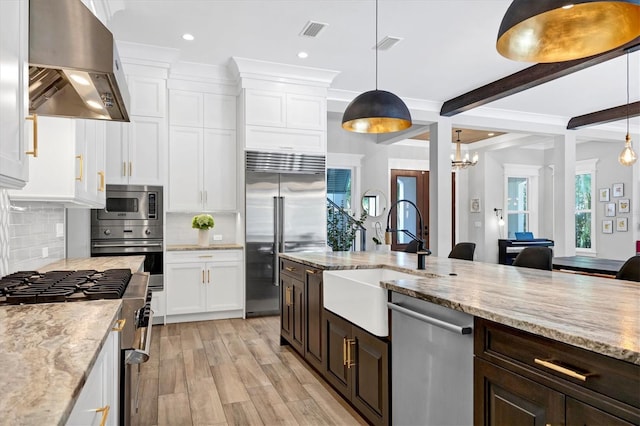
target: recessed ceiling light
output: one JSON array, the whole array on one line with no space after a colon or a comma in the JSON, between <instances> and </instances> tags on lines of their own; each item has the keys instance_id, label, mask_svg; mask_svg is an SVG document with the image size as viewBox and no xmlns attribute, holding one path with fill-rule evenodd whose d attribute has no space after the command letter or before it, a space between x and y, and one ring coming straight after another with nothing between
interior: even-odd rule
<instances>
[{"instance_id":1,"label":"recessed ceiling light","mask_svg":"<svg viewBox=\"0 0 640 426\"><path fill-rule=\"evenodd\" d=\"M490 137L495 135L495 133L488 133L487 135Z\"/></svg>"},{"instance_id":2,"label":"recessed ceiling light","mask_svg":"<svg viewBox=\"0 0 640 426\"><path fill-rule=\"evenodd\" d=\"M575 5L573 4L568 4L561 7L564 9L569 9L573 7Z\"/></svg>"},{"instance_id":3,"label":"recessed ceiling light","mask_svg":"<svg viewBox=\"0 0 640 426\"><path fill-rule=\"evenodd\" d=\"M192 41L194 40L194 36L192 34L186 33L182 35L183 40Z\"/></svg>"},{"instance_id":4,"label":"recessed ceiling light","mask_svg":"<svg viewBox=\"0 0 640 426\"><path fill-rule=\"evenodd\" d=\"M299 51L301 52L298 52L297 57L301 59L304 59L308 57L308 53L303 51Z\"/></svg>"}]
</instances>

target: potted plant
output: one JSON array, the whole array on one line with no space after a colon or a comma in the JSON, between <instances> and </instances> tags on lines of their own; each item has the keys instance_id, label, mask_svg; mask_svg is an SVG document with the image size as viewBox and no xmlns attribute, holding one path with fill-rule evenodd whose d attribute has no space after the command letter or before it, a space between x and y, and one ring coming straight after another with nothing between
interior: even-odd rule
<instances>
[{"instance_id":1,"label":"potted plant","mask_svg":"<svg viewBox=\"0 0 640 426\"><path fill-rule=\"evenodd\" d=\"M328 207L327 224L327 244L331 247L333 251L347 251L351 249L357 231L361 228L367 217L366 211L363 211L359 220L343 209L331 206Z\"/></svg>"},{"instance_id":2,"label":"potted plant","mask_svg":"<svg viewBox=\"0 0 640 426\"><path fill-rule=\"evenodd\" d=\"M193 217L192 222L192 228L198 229L198 245L202 247L207 247L209 244L209 230L213 228L215 224L213 217L209 214L201 214Z\"/></svg>"}]
</instances>

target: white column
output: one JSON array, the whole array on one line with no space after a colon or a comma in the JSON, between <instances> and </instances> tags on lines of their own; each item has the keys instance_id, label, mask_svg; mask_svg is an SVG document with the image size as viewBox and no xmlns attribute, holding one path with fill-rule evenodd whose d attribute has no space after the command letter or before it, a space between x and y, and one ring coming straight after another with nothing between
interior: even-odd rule
<instances>
[{"instance_id":1,"label":"white column","mask_svg":"<svg viewBox=\"0 0 640 426\"><path fill-rule=\"evenodd\" d=\"M554 173L553 177L554 187L554 212L553 216L554 220L554 233L553 238L555 242L554 252L554 256L575 256L575 178L576 156L576 138L575 133L571 132L554 138Z\"/></svg>"},{"instance_id":2,"label":"white column","mask_svg":"<svg viewBox=\"0 0 640 426\"><path fill-rule=\"evenodd\" d=\"M451 209L452 201L451 194L452 190L451 181L451 134L452 130L451 119L447 117L439 117L437 122L430 125L429 160L430 164L429 183L429 245L433 255L447 256L452 248L451 243L452 238L451 231L452 226L451 219L452 213Z\"/></svg>"}]
</instances>

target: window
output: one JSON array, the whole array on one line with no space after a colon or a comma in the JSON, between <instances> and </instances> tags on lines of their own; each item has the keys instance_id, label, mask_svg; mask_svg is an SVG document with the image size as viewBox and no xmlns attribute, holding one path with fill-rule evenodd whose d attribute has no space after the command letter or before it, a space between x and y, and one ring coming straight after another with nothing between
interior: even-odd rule
<instances>
[{"instance_id":1,"label":"window","mask_svg":"<svg viewBox=\"0 0 640 426\"><path fill-rule=\"evenodd\" d=\"M350 169L328 168L327 171L327 198L334 202L337 205L348 211L352 210L352 193L351 195L352 178Z\"/></svg>"},{"instance_id":2,"label":"window","mask_svg":"<svg viewBox=\"0 0 640 426\"><path fill-rule=\"evenodd\" d=\"M585 252L590 253L595 252L595 215L593 202L595 187L595 171L597 159L576 162L575 193L575 244L576 252Z\"/></svg>"},{"instance_id":3,"label":"window","mask_svg":"<svg viewBox=\"0 0 640 426\"><path fill-rule=\"evenodd\" d=\"M537 199L539 167L523 165L505 164L505 192L506 196L505 203L507 239L516 239L516 232L531 232L535 235L537 232Z\"/></svg>"}]
</instances>

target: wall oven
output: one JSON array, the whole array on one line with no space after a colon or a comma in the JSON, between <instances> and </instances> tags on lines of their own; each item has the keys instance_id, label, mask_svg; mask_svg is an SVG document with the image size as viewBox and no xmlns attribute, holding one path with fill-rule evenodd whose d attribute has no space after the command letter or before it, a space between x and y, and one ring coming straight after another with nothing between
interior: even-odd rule
<instances>
[{"instance_id":1,"label":"wall oven","mask_svg":"<svg viewBox=\"0 0 640 426\"><path fill-rule=\"evenodd\" d=\"M144 271L149 272L150 276L149 288L153 291L162 291L163 284L163 186L123 185L106 185L106 201L104 209L93 209L91 215L91 256L114 256L141 255L145 256Z\"/></svg>"}]
</instances>

